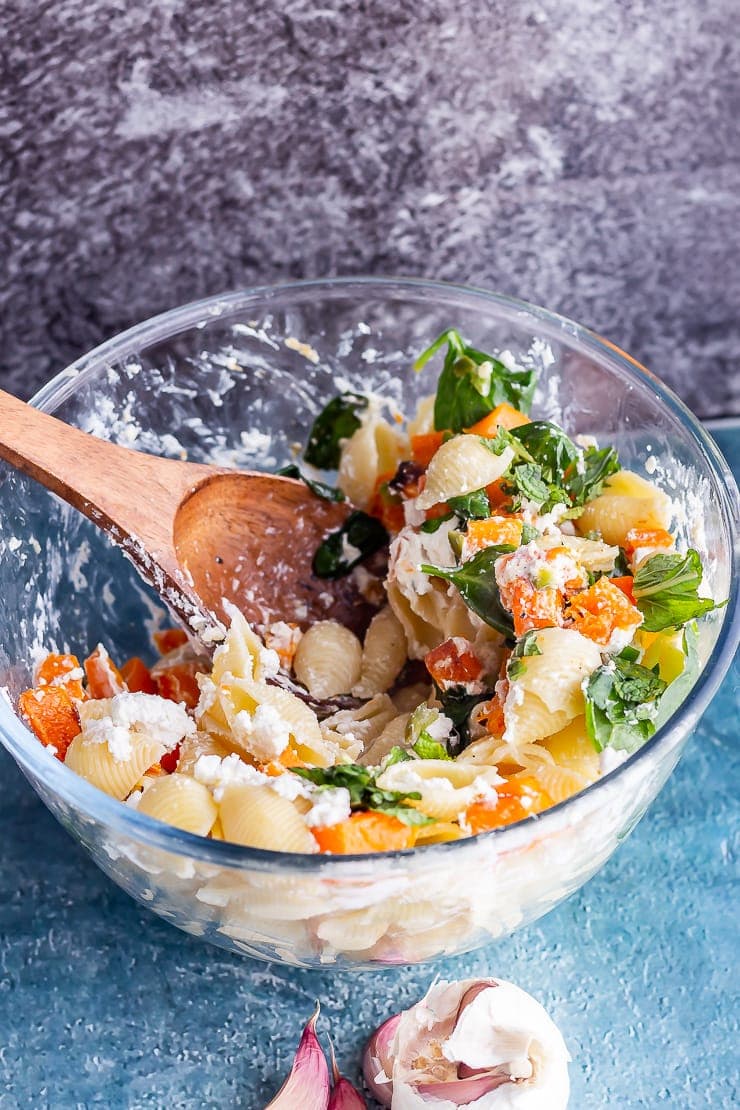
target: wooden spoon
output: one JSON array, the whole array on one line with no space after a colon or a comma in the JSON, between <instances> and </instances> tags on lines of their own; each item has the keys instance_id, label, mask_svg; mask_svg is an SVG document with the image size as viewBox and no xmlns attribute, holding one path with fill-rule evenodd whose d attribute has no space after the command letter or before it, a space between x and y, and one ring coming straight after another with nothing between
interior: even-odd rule
<instances>
[{"instance_id":1,"label":"wooden spoon","mask_svg":"<svg viewBox=\"0 0 740 1110\"><path fill-rule=\"evenodd\" d=\"M117 543L174 614L205 644L218 638L220 620L228 623L223 603L230 600L259 628L280 619L302 625L329 617L362 632L372 612L353 584L352 575L336 580L318 579L310 569L315 550L327 534L341 525L351 506L319 499L301 481L254 472L234 470L155 457L93 437L0 390L0 456L79 510Z\"/></svg>"}]
</instances>

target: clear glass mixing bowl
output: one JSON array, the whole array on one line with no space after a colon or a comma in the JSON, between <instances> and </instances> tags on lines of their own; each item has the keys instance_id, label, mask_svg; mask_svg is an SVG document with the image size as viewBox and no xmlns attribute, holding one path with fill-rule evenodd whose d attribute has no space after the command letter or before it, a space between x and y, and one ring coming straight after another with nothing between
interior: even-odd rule
<instances>
[{"instance_id":1,"label":"clear glass mixing bowl","mask_svg":"<svg viewBox=\"0 0 740 1110\"><path fill-rule=\"evenodd\" d=\"M101 639L116 657L151 655L150 632L168 617L119 551L73 510L8 467L0 469L0 595L4 600L0 631L0 738L49 809L116 883L159 915L186 931L239 953L302 966L378 967L420 961L473 949L542 915L593 875L637 822L663 784L730 662L738 638L737 571L738 497L729 469L699 424L671 392L620 350L578 325L544 310L483 291L414 280L339 280L248 290L174 310L121 334L60 373L34 399L39 407L91 432L144 451L272 471L291 459L291 444L304 442L312 417L340 388L373 389L409 411L434 386L435 372L412 373L412 358L443 329L456 325L478 348L511 351L518 361L538 366L541 380L533 412L618 446L623 464L651 476L687 505L680 529L705 557L715 596L730 597L728 606L702 627L703 670L691 693L672 720L626 764L574 798L516 825L472 839L372 857L319 857L274 853L203 839L153 821L101 793L50 756L15 715L13 706L44 649L88 651Z\"/></svg>"}]
</instances>

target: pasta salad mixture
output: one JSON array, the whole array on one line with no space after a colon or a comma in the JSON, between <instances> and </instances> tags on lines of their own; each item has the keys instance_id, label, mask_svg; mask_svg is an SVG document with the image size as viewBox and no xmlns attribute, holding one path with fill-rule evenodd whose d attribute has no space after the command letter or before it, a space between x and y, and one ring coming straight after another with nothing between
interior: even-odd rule
<instances>
[{"instance_id":1,"label":"pasta salad mixture","mask_svg":"<svg viewBox=\"0 0 740 1110\"><path fill-rule=\"evenodd\" d=\"M137 657L117 667L101 644L81 665L73 654L51 654L39 665L34 688L21 694L18 709L43 744L77 774L140 812L193 833L269 850L343 854L403 849L475 835L537 814L583 789L640 747L673 712L697 677L697 620L717 607L703 586L699 553L675 550L672 501L659 487L620 466L616 450L527 415L535 386L534 371L518 366L507 351L496 357L469 346L456 330L448 330L416 361L418 370L445 348L437 389L406 423L372 395L342 393L327 405L313 424L301 464L281 472L306 481L318 497L350 501L352 512L315 552L313 573L325 579L349 575L376 611L363 638L334 621L275 623L256 632L232 605L231 624L211 661L175 629L155 637L162 658L151 668Z\"/></svg>"}]
</instances>

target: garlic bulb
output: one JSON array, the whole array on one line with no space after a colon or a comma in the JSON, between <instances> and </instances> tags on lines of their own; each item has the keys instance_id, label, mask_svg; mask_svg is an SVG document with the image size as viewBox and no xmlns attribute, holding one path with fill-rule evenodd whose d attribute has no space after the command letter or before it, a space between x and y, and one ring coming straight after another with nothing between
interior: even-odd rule
<instances>
[{"instance_id":1,"label":"garlic bulb","mask_svg":"<svg viewBox=\"0 0 740 1110\"><path fill-rule=\"evenodd\" d=\"M570 1058L560 1032L539 1003L515 985L495 978L437 982L419 1003L380 1026L367 1045L364 1063L365 1081L381 1104L396 1110L421 1110L429 1105L441 1110L565 1110L569 1093L567 1065Z\"/></svg>"}]
</instances>

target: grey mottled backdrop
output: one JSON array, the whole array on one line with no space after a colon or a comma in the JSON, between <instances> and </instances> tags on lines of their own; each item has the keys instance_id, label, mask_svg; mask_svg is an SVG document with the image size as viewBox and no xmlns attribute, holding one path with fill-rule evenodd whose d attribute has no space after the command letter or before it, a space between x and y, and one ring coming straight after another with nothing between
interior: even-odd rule
<instances>
[{"instance_id":1,"label":"grey mottled backdrop","mask_svg":"<svg viewBox=\"0 0 740 1110\"><path fill-rule=\"evenodd\" d=\"M6 0L0 19L3 95L0 107L0 383L24 395L87 348L127 325L170 306L235 286L295 277L358 273L427 275L493 287L557 309L603 332L667 379L701 415L740 410L740 235L740 73L737 0L321 0L199 0L52 0Z\"/></svg>"}]
</instances>

